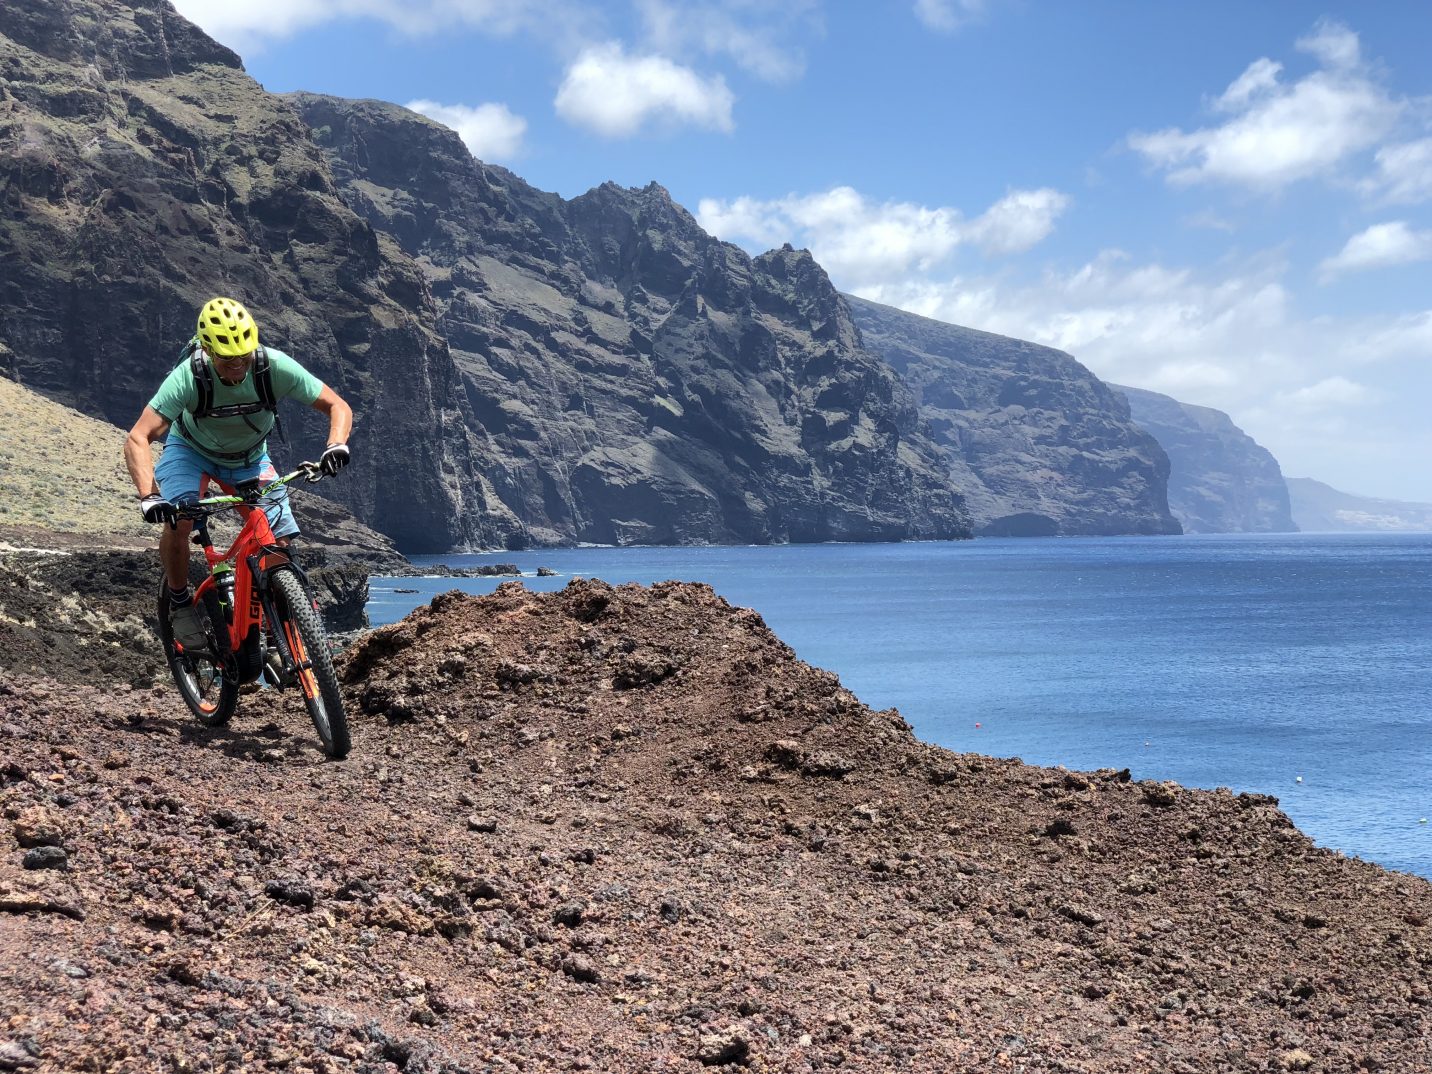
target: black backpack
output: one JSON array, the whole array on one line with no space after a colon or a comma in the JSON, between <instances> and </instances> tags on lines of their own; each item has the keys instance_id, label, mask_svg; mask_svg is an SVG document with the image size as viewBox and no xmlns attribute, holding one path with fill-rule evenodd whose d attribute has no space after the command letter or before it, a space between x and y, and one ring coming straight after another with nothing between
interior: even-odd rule
<instances>
[{"instance_id":1,"label":"black backpack","mask_svg":"<svg viewBox=\"0 0 1432 1074\"><path fill-rule=\"evenodd\" d=\"M274 427L283 441L287 442L278 413L278 401L273 388L270 362L265 348L260 345L256 349L253 371L257 400L253 402L214 406L214 370L196 339L192 339L181 354L181 360L188 360L197 392L196 406L180 417L192 422L209 417L242 417L259 438L244 452L220 453L224 458L246 459L268 435L247 419L249 415L266 409L274 415Z\"/></svg>"}]
</instances>

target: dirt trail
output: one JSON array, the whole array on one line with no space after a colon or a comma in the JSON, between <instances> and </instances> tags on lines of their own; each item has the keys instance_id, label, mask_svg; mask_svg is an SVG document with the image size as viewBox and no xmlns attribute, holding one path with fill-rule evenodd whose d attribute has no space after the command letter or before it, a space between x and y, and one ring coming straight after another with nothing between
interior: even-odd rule
<instances>
[{"instance_id":1,"label":"dirt trail","mask_svg":"<svg viewBox=\"0 0 1432 1074\"><path fill-rule=\"evenodd\" d=\"M292 697L247 696L231 729L210 732L182 718L171 691L73 687L13 676L0 682L0 965L0 1070L552 1071L849 1070L874 1071L1428 1071L1432 884L1314 848L1269 798L1130 782L1126 772L1072 773L945 751L917 742L897 713L869 711L830 674L799 662L752 611L730 608L703 585L668 583L648 588L579 581L543 596L510 582L482 599L452 593L358 643L344 659L356 750L347 763L325 763Z\"/></svg>"}]
</instances>

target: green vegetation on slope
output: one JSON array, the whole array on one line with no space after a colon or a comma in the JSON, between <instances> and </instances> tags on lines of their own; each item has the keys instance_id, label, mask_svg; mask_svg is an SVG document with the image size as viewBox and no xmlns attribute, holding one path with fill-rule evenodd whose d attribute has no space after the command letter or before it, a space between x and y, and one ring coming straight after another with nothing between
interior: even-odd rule
<instances>
[{"instance_id":1,"label":"green vegetation on slope","mask_svg":"<svg viewBox=\"0 0 1432 1074\"><path fill-rule=\"evenodd\" d=\"M123 430L47 399L10 380L0 379L0 485L6 492L0 500L0 527L25 526L69 534L152 540L155 536L154 528L143 522L136 508L135 492L122 460Z\"/></svg>"}]
</instances>

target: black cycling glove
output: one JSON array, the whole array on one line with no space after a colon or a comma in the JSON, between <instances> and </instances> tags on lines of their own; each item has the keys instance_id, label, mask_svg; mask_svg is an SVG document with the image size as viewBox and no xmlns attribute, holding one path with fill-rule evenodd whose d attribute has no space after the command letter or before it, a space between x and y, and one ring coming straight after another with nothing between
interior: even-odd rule
<instances>
[{"instance_id":1,"label":"black cycling glove","mask_svg":"<svg viewBox=\"0 0 1432 1074\"><path fill-rule=\"evenodd\" d=\"M141 498L140 506L145 521L151 523L166 523L173 526L177 523L177 514L175 505L164 498L161 494L156 493Z\"/></svg>"},{"instance_id":2,"label":"black cycling glove","mask_svg":"<svg viewBox=\"0 0 1432 1074\"><path fill-rule=\"evenodd\" d=\"M324 476L333 476L350 462L350 452L347 444L331 444L326 448L319 461L319 467Z\"/></svg>"}]
</instances>

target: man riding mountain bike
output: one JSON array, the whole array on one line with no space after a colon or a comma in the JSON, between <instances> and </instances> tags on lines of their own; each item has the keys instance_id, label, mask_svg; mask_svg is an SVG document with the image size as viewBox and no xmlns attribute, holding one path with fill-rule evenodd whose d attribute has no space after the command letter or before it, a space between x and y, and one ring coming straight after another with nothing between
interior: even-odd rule
<instances>
[{"instance_id":1,"label":"man riding mountain bike","mask_svg":"<svg viewBox=\"0 0 1432 1074\"><path fill-rule=\"evenodd\" d=\"M189 537L193 522L177 519L176 507L198 501L205 475L230 488L249 481L270 481L278 476L267 451L267 438L277 422L277 401L292 396L329 418L327 445L318 464L325 475L335 475L351 459L347 442L352 426L352 412L348 404L286 353L260 346L257 325L240 302L216 296L200 310L195 338L185 347L178 365L169 373L129 433L124 450L126 465L138 492L142 514L147 523L166 523L160 536L160 556L168 589L171 622L175 639L185 647L200 647L206 642L205 621L194 604L189 582ZM283 486L265 498L263 507L280 545L299 532ZM148 445L163 439L165 446L158 466L154 467Z\"/></svg>"}]
</instances>

